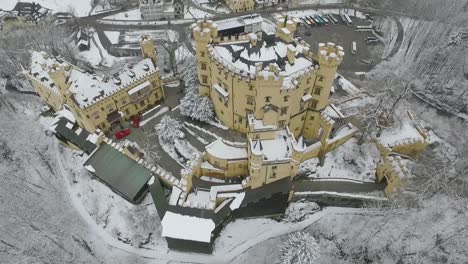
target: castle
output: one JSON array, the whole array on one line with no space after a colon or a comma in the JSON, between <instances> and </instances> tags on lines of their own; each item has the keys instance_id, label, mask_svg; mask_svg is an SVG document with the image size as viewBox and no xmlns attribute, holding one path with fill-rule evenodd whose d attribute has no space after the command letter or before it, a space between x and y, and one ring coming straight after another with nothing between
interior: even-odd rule
<instances>
[{"instance_id":1,"label":"castle","mask_svg":"<svg viewBox=\"0 0 468 264\"><path fill-rule=\"evenodd\" d=\"M43 52L33 52L31 62L30 70L24 72L38 94L54 111L58 111L65 106L73 113L78 125L91 133L99 129L106 133L123 121L127 121L159 103L165 97L159 70L156 64L157 58L153 41L148 36L143 36L140 42L143 60L136 64L128 66L123 70L109 77L101 77L87 72L59 58L53 57Z\"/></svg>"},{"instance_id":2,"label":"castle","mask_svg":"<svg viewBox=\"0 0 468 264\"><path fill-rule=\"evenodd\" d=\"M267 173L270 180L288 176L294 176L300 163L307 159L319 157L322 161L326 153L336 148L350 138L358 130L345 121L342 115L328 100L337 69L344 57L343 48L332 43L320 44L318 54L312 53L309 44L294 37L297 26L295 20L282 17L277 17L277 32L262 32L225 36L219 36L216 22L208 21L200 21L192 26L198 63L199 93L212 99L217 118L225 125L232 129L248 135L248 147L242 158L250 162L243 164L241 174L238 167L234 173L226 165L221 168L228 171L223 174L249 175L257 173L254 169L262 167L261 174ZM225 146L207 146L208 160L218 164L233 164L224 162L222 157L217 160L210 153L210 148L228 148ZM267 179L261 183L254 180L252 184L258 186L271 181ZM283 168L279 163L289 164ZM222 145L223 141L212 143ZM276 165L265 165L276 162Z\"/></svg>"}]
</instances>

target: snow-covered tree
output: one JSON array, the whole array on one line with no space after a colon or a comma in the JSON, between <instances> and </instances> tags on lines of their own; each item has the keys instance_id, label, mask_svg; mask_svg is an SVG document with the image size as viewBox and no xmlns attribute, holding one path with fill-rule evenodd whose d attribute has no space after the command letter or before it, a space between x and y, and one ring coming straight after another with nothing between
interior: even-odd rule
<instances>
[{"instance_id":1,"label":"snow-covered tree","mask_svg":"<svg viewBox=\"0 0 468 264\"><path fill-rule=\"evenodd\" d=\"M310 233L306 232L297 232L290 235L288 239L283 245L280 250L280 257L277 259L276 264L313 264L320 255L320 248L314 237Z\"/></svg>"},{"instance_id":2,"label":"snow-covered tree","mask_svg":"<svg viewBox=\"0 0 468 264\"><path fill-rule=\"evenodd\" d=\"M180 113L185 116L190 117L191 119L200 121L204 122L208 122L213 119L214 115L213 108L213 104L208 97L198 95L193 92L188 92L185 97L181 100L180 109Z\"/></svg>"},{"instance_id":3,"label":"snow-covered tree","mask_svg":"<svg viewBox=\"0 0 468 264\"><path fill-rule=\"evenodd\" d=\"M167 115L162 118L160 122L156 127L157 130L161 138L166 141L172 143L178 138L184 137L183 136L183 132L181 131L182 125L178 120Z\"/></svg>"}]
</instances>

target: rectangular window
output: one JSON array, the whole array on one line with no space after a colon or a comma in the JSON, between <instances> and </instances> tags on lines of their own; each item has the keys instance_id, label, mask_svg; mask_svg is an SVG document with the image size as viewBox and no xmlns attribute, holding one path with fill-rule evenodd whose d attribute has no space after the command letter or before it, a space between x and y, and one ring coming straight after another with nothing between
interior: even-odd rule
<instances>
[{"instance_id":1,"label":"rectangular window","mask_svg":"<svg viewBox=\"0 0 468 264\"><path fill-rule=\"evenodd\" d=\"M247 96L247 104L250 105L254 105L254 97L252 96Z\"/></svg>"},{"instance_id":2,"label":"rectangular window","mask_svg":"<svg viewBox=\"0 0 468 264\"><path fill-rule=\"evenodd\" d=\"M121 104L124 105L128 102L127 101L125 97L124 97L122 98L121 99Z\"/></svg>"},{"instance_id":3,"label":"rectangular window","mask_svg":"<svg viewBox=\"0 0 468 264\"><path fill-rule=\"evenodd\" d=\"M127 115L131 114L130 113L128 109L125 109L126 116Z\"/></svg>"},{"instance_id":4,"label":"rectangular window","mask_svg":"<svg viewBox=\"0 0 468 264\"><path fill-rule=\"evenodd\" d=\"M268 103L271 101L271 97L270 96L266 96L268 97L265 97L265 102Z\"/></svg>"},{"instance_id":5,"label":"rectangular window","mask_svg":"<svg viewBox=\"0 0 468 264\"><path fill-rule=\"evenodd\" d=\"M323 81L324 80L324 76L320 75L318 75L318 81Z\"/></svg>"},{"instance_id":6,"label":"rectangular window","mask_svg":"<svg viewBox=\"0 0 468 264\"><path fill-rule=\"evenodd\" d=\"M321 93L322 87L317 87L319 86L315 87L314 95L315 94L316 95L320 95Z\"/></svg>"},{"instance_id":7,"label":"rectangular window","mask_svg":"<svg viewBox=\"0 0 468 264\"><path fill-rule=\"evenodd\" d=\"M201 63L201 68L202 70L206 70L207 69L206 64L207 63Z\"/></svg>"},{"instance_id":8,"label":"rectangular window","mask_svg":"<svg viewBox=\"0 0 468 264\"><path fill-rule=\"evenodd\" d=\"M99 117L99 111L98 113L97 111L92 114L92 115L94 119L99 119L100 115Z\"/></svg>"},{"instance_id":9,"label":"rectangular window","mask_svg":"<svg viewBox=\"0 0 468 264\"><path fill-rule=\"evenodd\" d=\"M279 129L280 128L284 128L285 126L285 120L282 120L278 122Z\"/></svg>"},{"instance_id":10,"label":"rectangular window","mask_svg":"<svg viewBox=\"0 0 468 264\"><path fill-rule=\"evenodd\" d=\"M317 100L311 100L310 105L311 108L316 109L318 102Z\"/></svg>"},{"instance_id":11,"label":"rectangular window","mask_svg":"<svg viewBox=\"0 0 468 264\"><path fill-rule=\"evenodd\" d=\"M205 75L200 76L202 77L202 82L203 84L207 84L208 83L207 78L209 78Z\"/></svg>"},{"instance_id":12,"label":"rectangular window","mask_svg":"<svg viewBox=\"0 0 468 264\"><path fill-rule=\"evenodd\" d=\"M282 107L281 110L281 115L286 115L288 110L288 107Z\"/></svg>"},{"instance_id":13,"label":"rectangular window","mask_svg":"<svg viewBox=\"0 0 468 264\"><path fill-rule=\"evenodd\" d=\"M313 116L312 116L308 119L313 120L316 118Z\"/></svg>"},{"instance_id":14,"label":"rectangular window","mask_svg":"<svg viewBox=\"0 0 468 264\"><path fill-rule=\"evenodd\" d=\"M289 100L289 96L284 96L283 99L284 102L288 102Z\"/></svg>"},{"instance_id":15,"label":"rectangular window","mask_svg":"<svg viewBox=\"0 0 468 264\"><path fill-rule=\"evenodd\" d=\"M205 57L205 52L202 51L200 54L201 57Z\"/></svg>"},{"instance_id":16,"label":"rectangular window","mask_svg":"<svg viewBox=\"0 0 468 264\"><path fill-rule=\"evenodd\" d=\"M140 106L143 107L145 106L145 101L144 100L140 102Z\"/></svg>"},{"instance_id":17,"label":"rectangular window","mask_svg":"<svg viewBox=\"0 0 468 264\"><path fill-rule=\"evenodd\" d=\"M253 115L253 110L247 109L245 110L247 115Z\"/></svg>"}]
</instances>

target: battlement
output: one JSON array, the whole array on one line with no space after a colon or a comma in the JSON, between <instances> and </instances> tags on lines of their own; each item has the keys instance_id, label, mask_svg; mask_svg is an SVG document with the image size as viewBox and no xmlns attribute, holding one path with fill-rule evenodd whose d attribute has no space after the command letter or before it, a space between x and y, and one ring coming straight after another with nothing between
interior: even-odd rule
<instances>
[{"instance_id":1,"label":"battlement","mask_svg":"<svg viewBox=\"0 0 468 264\"><path fill-rule=\"evenodd\" d=\"M318 58L320 65L325 65L336 66L340 65L343 60L345 54L343 48L343 47L333 44L335 43L328 42L327 44L321 43L320 42L319 47Z\"/></svg>"},{"instance_id":2,"label":"battlement","mask_svg":"<svg viewBox=\"0 0 468 264\"><path fill-rule=\"evenodd\" d=\"M218 33L217 26L217 24L210 20L201 20L191 25L191 27L195 41L203 41L208 42L217 37Z\"/></svg>"},{"instance_id":3,"label":"battlement","mask_svg":"<svg viewBox=\"0 0 468 264\"><path fill-rule=\"evenodd\" d=\"M297 23L298 22L293 19L280 15L276 17L276 23L277 29L276 36L280 37L282 39L287 42L291 42L294 40L294 36L297 29Z\"/></svg>"}]
</instances>

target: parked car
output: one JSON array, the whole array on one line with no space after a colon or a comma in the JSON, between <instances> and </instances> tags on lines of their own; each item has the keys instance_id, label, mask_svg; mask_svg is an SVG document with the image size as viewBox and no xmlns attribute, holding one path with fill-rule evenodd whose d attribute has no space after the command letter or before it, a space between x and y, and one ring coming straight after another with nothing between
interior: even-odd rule
<instances>
[{"instance_id":1,"label":"parked car","mask_svg":"<svg viewBox=\"0 0 468 264\"><path fill-rule=\"evenodd\" d=\"M353 41L352 44L351 50L351 54L354 54L352 55L356 54L357 49L357 45L355 41Z\"/></svg>"},{"instance_id":2,"label":"parked car","mask_svg":"<svg viewBox=\"0 0 468 264\"><path fill-rule=\"evenodd\" d=\"M115 135L116 139L122 139L128 136L129 134L130 136L131 131L130 133L130 129L123 129L125 130L118 131Z\"/></svg>"}]
</instances>

